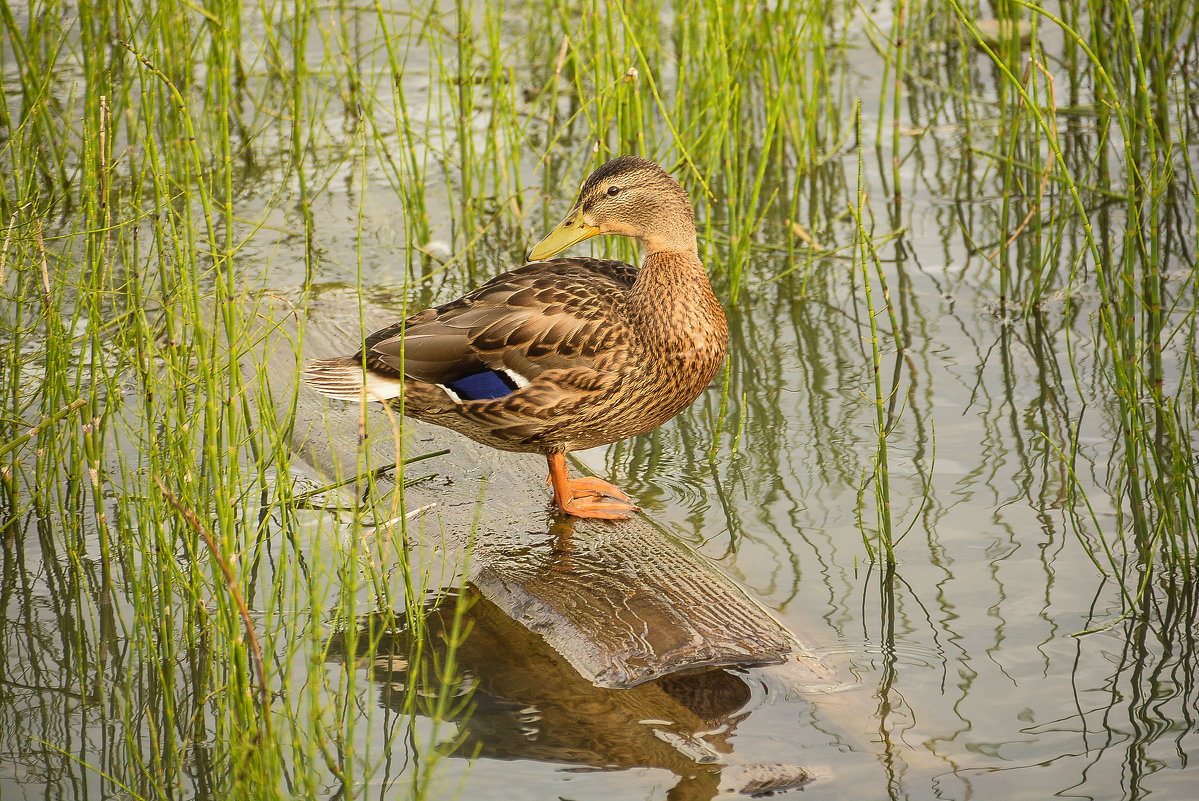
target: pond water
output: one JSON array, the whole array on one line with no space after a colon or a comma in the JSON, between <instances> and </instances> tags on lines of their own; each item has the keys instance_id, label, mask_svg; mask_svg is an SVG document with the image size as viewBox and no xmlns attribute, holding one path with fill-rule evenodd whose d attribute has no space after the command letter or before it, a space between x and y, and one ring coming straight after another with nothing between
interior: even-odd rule
<instances>
[{"instance_id":1,"label":"pond water","mask_svg":"<svg viewBox=\"0 0 1199 801\"><path fill-rule=\"evenodd\" d=\"M431 799L710 799L730 788L668 732L685 728L734 763L781 763L814 771L803 798L1191 799L1199 782L1190 759L1199 752L1195 586L1182 575L1160 570L1130 607L1116 573L1139 580L1136 550L1119 540L1130 519L1113 493L1122 424L1103 353L1094 344L1100 291L1081 256L1083 231L1065 212L1045 225L1039 248L1016 238L1008 249L1016 278L1004 285L996 254L1036 199L1062 212L1065 190L1029 168L1017 211L1007 217L999 122L975 116L986 104L965 98L992 70L982 51L933 44L912 57L896 139L886 105L888 62L870 43L892 23L885 14L840 9L828 29L845 50L834 71L843 137L800 169L790 156L769 164L761 196L771 199L746 251L721 205L701 201L701 247L729 316L732 343L726 370L692 408L652 434L579 455L585 467L623 487L673 537L715 562L790 628L806 637L851 686L837 693L798 694L767 671L722 671L627 691L594 689L527 632L480 600L471 613L475 628L459 655L467 674L450 694L467 704L436 725L404 706L407 646L402 632L361 657L345 739L389 743L358 783L287 788L310 797L405 797L419 784ZM553 42L540 64L552 63L558 44L534 9L510 6L492 27L482 5L472 9L478 75L490 36L512 64L512 97L476 90L472 123L477 154L524 146L504 179L523 186L518 215L487 175L463 176L444 106L456 89L441 82L457 69L453 36L428 32L399 8L396 38L407 50L402 86L411 103L430 226L421 243L389 176L397 169L353 133L343 106L322 106L321 137L309 150L312 250L308 251L285 139L267 122L246 139L247 164L238 170L237 218L258 221L237 259L269 291L296 298L311 254L317 296L358 282L375 304L393 309L443 300L512 265L570 203L591 156L587 110L553 142L511 142L487 122L542 78L519 64L522 48ZM86 653L64 619L104 619L125 643L133 601L118 603L115 625L55 573L38 523L25 519L5 530L0 683L0 796L7 799L113 797L128 738L153 740L154 724L90 714L74 677L79 659L135 665L153 655ZM871 558L862 530L877 548L875 374L862 260L852 234L860 168L880 270L867 263L881 340L891 511L898 540L893 565ZM1177 246L1161 254L1166 295L1195 305L1195 189L1182 177L1167 214ZM1193 367L1194 321L1179 315L1180 334L1164 347L1165 371L1175 381ZM455 262L403 294L412 246ZM1075 160L1095 146L1097 117L1082 112L1062 121ZM189 764L183 797L205 798L231 765ZM321 12L308 40L310 60L324 64L339 24ZM1026 304L1035 259L1060 253L1061 270L1047 279L1039 302ZM688 72L668 40L656 78L670 102L678 73ZM1047 26L1041 37L1066 102L1063 38ZM675 159L669 127L658 121L645 155ZM379 32L364 15L349 28L363 54ZM597 241L575 251L632 257L627 245ZM1098 235L1118 241L1126 221L1113 210ZM390 104L388 81L375 77L358 88ZM415 781L430 753L444 755L428 785ZM853 98L861 98L862 149L854 148ZM331 645L328 661L310 670L336 672L345 655ZM406 145L393 128L381 138L399 160ZM952 88L962 59L979 83ZM691 170L674 169L696 196L703 194ZM467 229L465 185L478 200ZM663 30L673 30L675 9L662 8ZM886 280L892 312L883 311L882 277ZM1184 110L1195 115L1193 78ZM645 710L678 716L657 724ZM641 102L653 106L643 73ZM1180 148L1199 159L1194 139ZM708 175L714 193L730 189Z\"/></svg>"}]
</instances>

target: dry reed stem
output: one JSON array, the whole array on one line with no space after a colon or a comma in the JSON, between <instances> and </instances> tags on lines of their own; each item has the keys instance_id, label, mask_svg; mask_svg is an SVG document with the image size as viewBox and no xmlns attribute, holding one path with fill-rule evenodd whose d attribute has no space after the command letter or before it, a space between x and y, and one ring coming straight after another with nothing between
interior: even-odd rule
<instances>
[{"instance_id":1,"label":"dry reed stem","mask_svg":"<svg viewBox=\"0 0 1199 801\"><path fill-rule=\"evenodd\" d=\"M255 665L263 714L262 719L264 729L268 734L270 730L269 703L269 691L266 681L263 656L247 607L238 588L231 568L223 556L213 536L190 509L184 506L180 500L168 489L158 477L154 477L155 484L164 497L184 518L192 529L202 537L220 568L226 580L228 589L239 609Z\"/></svg>"}]
</instances>

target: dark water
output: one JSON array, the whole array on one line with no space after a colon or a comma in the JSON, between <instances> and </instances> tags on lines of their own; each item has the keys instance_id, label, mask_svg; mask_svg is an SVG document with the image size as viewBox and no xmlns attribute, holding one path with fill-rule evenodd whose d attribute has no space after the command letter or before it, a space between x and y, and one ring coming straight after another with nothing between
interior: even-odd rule
<instances>
[{"instance_id":1,"label":"dark water","mask_svg":"<svg viewBox=\"0 0 1199 801\"><path fill-rule=\"evenodd\" d=\"M382 743L402 726L360 791L368 797L403 797L430 754L442 753L430 798L712 798L728 783L705 765L713 753L730 762L800 764L816 773L803 798L1186 798L1195 797L1197 590L1177 576L1157 573L1127 617L1119 583L1093 564L1100 530L1113 542L1117 567L1137 576L1117 538L1122 522L1111 493L1114 447L1120 423L1101 361L1090 345L1097 292L1085 273L1072 283L1060 277L1033 310L1004 304L995 264L983 256L1002 242L997 209L1001 173L935 89L913 80L908 89L899 201L892 196L889 129L876 152L874 138L883 62L854 34L859 49L844 68L850 95L864 98L865 182L876 217L875 234L902 232L879 248L905 350L883 341L884 385L895 394L889 475L896 530L904 533L891 568L870 560L861 532L876 530L871 464L875 450L873 375L861 269L849 249L788 256L785 250L751 250L744 285L728 309L731 332L727 401L719 436L724 377L684 415L650 435L581 455L586 466L621 485L676 537L718 563L856 684L838 693L799 695L765 671L724 672L666 680L634 691L600 691L583 682L535 637L480 601L472 612L475 629L460 655L467 674L453 692L474 700L438 726L403 710L405 634L361 656L353 738ZM98 797L104 784L83 762L114 771L124 722L89 706L106 688L73 686L79 659L139 663L122 649L129 623L81 604L79 589L49 568L36 524L4 549L0 685L0 787L4 799ZM393 288L403 281L404 212L377 163L337 165L315 201L316 281L325 287L353 281L360 258L366 293L396 302ZM858 151L851 149L797 181L819 197L799 207L824 223L813 236L833 247L850 241L841 213L853 200ZM241 256L266 264L268 288L290 293L303 277L302 238L261 233ZM515 230L495 229L478 242L476 270L484 277L512 265L523 244L544 232L537 210ZM417 302L449 298L471 281L459 268L416 289ZM433 250L452 250L451 202L432 193ZM406 86L417 96L437 76L424 45L415 41ZM718 225L706 253L721 295L729 298L727 248ZM1176 292L1194 291L1193 253L1164 267ZM777 246L790 236L781 210L765 219L760 239ZM266 191L245 190L243 214L252 219L273 202ZM206 797L206 774L229 766L190 764L195 797ZM1165 354L1168 370L1179 370L1193 334ZM1178 238L1194 242L1194 211L1181 208ZM560 211L575 191L571 182L546 189ZM1077 440L1076 490L1061 456ZM1080 232L1066 228L1064 251L1077 247ZM296 217L280 210L276 221L295 232ZM314 795L342 797L333 779ZM328 670L349 658L332 646ZM533 156L520 166L536 182ZM264 187L281 177L267 166Z\"/></svg>"}]
</instances>

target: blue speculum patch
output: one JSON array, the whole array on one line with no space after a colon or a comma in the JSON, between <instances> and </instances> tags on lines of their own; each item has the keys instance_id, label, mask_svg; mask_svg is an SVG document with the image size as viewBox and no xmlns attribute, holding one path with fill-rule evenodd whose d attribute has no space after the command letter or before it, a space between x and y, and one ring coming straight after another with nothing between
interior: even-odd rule
<instances>
[{"instance_id":1,"label":"blue speculum patch","mask_svg":"<svg viewBox=\"0 0 1199 801\"><path fill-rule=\"evenodd\" d=\"M502 371L492 370L485 371L468 375L446 384L451 389L463 400L478 400L499 398L507 395L514 391L517 387L510 377Z\"/></svg>"}]
</instances>

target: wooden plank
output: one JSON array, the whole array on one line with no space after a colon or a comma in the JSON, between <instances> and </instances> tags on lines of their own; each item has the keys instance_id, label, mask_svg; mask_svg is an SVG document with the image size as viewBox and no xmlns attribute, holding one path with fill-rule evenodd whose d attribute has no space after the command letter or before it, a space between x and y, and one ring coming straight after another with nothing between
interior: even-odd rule
<instances>
[{"instance_id":1,"label":"wooden plank","mask_svg":"<svg viewBox=\"0 0 1199 801\"><path fill-rule=\"evenodd\" d=\"M507 614L541 636L570 662L583 677L598 687L632 687L655 678L689 668L778 664L797 654L807 655L814 683L829 683L833 678L799 641L713 565L678 544L643 518L620 522L568 519L555 523L545 535L533 540L509 529L485 528L476 545L467 571L471 583Z\"/></svg>"}]
</instances>

